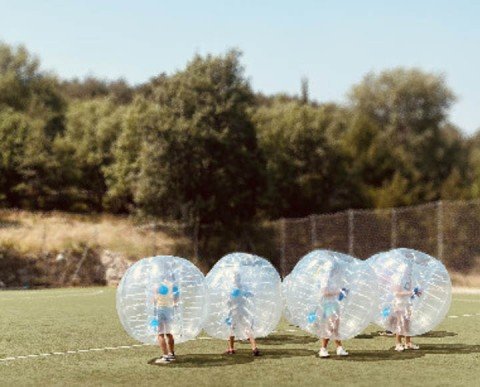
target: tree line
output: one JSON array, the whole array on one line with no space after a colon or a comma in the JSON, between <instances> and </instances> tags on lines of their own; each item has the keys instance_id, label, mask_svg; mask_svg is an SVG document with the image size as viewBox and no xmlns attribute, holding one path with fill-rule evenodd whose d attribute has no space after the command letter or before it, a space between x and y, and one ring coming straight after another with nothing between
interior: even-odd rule
<instances>
[{"instance_id":1,"label":"tree line","mask_svg":"<svg viewBox=\"0 0 480 387\"><path fill-rule=\"evenodd\" d=\"M397 68L367 75L349 90L346 104L324 103L310 99L307 80L302 80L300 95L275 94L269 95L254 92L245 75L240 52L232 50L222 55L195 55L183 69L171 74L162 73L139 85L130 85L123 80L107 81L95 78L61 80L56 75L41 69L39 60L24 48L0 43L0 206L39 210L61 210L77 212L131 213L184 222L198 230L207 225L232 230L263 220L330 212L350 208L377 208L416 204L439 199L468 199L480 197L480 133L467 138L448 119L455 96L441 75L414 68Z\"/></svg>"}]
</instances>

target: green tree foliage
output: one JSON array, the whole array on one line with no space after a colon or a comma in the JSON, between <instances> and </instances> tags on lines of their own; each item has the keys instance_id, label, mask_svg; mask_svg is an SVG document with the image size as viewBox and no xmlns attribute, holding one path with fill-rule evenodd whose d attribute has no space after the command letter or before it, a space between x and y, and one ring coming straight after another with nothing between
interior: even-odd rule
<instances>
[{"instance_id":1,"label":"green tree foliage","mask_svg":"<svg viewBox=\"0 0 480 387\"><path fill-rule=\"evenodd\" d=\"M109 97L118 104L127 104L131 102L134 96L134 89L123 79L119 79L112 81L98 79L94 77L90 76L81 80L77 78L62 81L61 88L63 94L67 99L74 100L87 100L104 97Z\"/></svg>"},{"instance_id":2,"label":"green tree foliage","mask_svg":"<svg viewBox=\"0 0 480 387\"><path fill-rule=\"evenodd\" d=\"M17 194L15 190L22 177L21 172L21 168L25 155L25 147L28 131L28 118L21 113L13 110L11 107L0 109L0 202L5 202L11 205L17 204Z\"/></svg>"},{"instance_id":3,"label":"green tree foliage","mask_svg":"<svg viewBox=\"0 0 480 387\"><path fill-rule=\"evenodd\" d=\"M63 135L56 140L55 147L57 157L65 174L64 179L66 187L65 194L69 196L74 210L84 210L92 209L98 211L103 210L103 200L107 190L105 171L113 163L113 145L122 131L122 125L125 107L119 107L111 100L107 98L84 100L77 100L70 103L66 116L66 129Z\"/></svg>"},{"instance_id":4,"label":"green tree foliage","mask_svg":"<svg viewBox=\"0 0 480 387\"><path fill-rule=\"evenodd\" d=\"M397 69L377 74L368 74L361 83L353 87L350 96L352 123L344 139L344 146L355 164L353 174L364 186L362 192L370 196L370 203L376 206L410 204L439 199L442 194L442 185L455 169L462 172L467 166L464 143L456 129L450 126L446 120L449 108L454 100L453 93L446 87L443 77L413 69ZM390 191L396 187L401 188L404 193L392 196ZM391 198L385 201L386 196Z\"/></svg>"},{"instance_id":5,"label":"green tree foliage","mask_svg":"<svg viewBox=\"0 0 480 387\"><path fill-rule=\"evenodd\" d=\"M265 155L267 162L267 188L263 200L263 207L267 215L274 218L283 216L288 217L303 216L311 213L330 211L340 208L348 204L347 193L350 182L348 178L344 157L339 150L328 137L328 133L337 125L335 121L331 106L313 106L297 102L288 102L278 101L272 105L260 107L255 112L254 121L257 128L260 147Z\"/></svg>"},{"instance_id":6,"label":"green tree foliage","mask_svg":"<svg viewBox=\"0 0 480 387\"><path fill-rule=\"evenodd\" d=\"M415 204L433 200L480 197L480 136L466 140L448 120L449 109L455 98L442 76L415 69L395 69L368 75L350 91L348 104L318 103L309 94L307 78L303 78L299 95L253 93L245 77L238 52L231 51L219 56L195 56L183 70L170 75L161 73L142 85L131 86L122 79L110 81L90 77L59 82L54 75L41 70L39 61L23 47L13 47L0 43L0 205L38 209L62 209L78 211L102 211L138 213L184 221L193 226L197 235L208 228L211 234L217 225L232 235L258 214L260 218L295 217L350 208L386 207Z\"/></svg>"},{"instance_id":7,"label":"green tree foliage","mask_svg":"<svg viewBox=\"0 0 480 387\"><path fill-rule=\"evenodd\" d=\"M114 212L134 212L136 208L134 197L135 197L140 176L140 158L144 148L147 146L146 141L146 134L149 128L155 128L159 125L161 118L159 114L159 109L157 104L142 97L138 97L126 109L123 116L122 129L117 140L113 145L112 153L114 162L104 169L108 190L104 199L104 203L107 209Z\"/></svg>"},{"instance_id":8,"label":"green tree foliage","mask_svg":"<svg viewBox=\"0 0 480 387\"><path fill-rule=\"evenodd\" d=\"M60 204L57 187L62 184L57 180L56 169L56 163L52 145L56 137L64 131L64 118L65 102L59 92L57 79L50 74L40 71L38 60L30 55L24 47L13 48L0 42L0 114L2 118L0 125L5 141L0 144L1 151L7 155L2 157L8 171L2 176L3 188L2 196L9 206L23 206L33 208L52 208Z\"/></svg>"},{"instance_id":9,"label":"green tree foliage","mask_svg":"<svg viewBox=\"0 0 480 387\"><path fill-rule=\"evenodd\" d=\"M116 162L111 171L111 198L128 198L129 194L119 188L119 184L131 186L134 202L144 214L180 219L200 228L204 225L220 224L226 228L251 220L255 213L259 191L262 184L262 159L257 146L255 130L247 111L254 98L239 62L239 53L232 51L223 56L197 56L187 65L186 69L175 74L155 89L151 102L140 99L135 103L135 109L130 112L130 121L115 147ZM141 141L135 146L129 146L136 141Z\"/></svg>"}]
</instances>

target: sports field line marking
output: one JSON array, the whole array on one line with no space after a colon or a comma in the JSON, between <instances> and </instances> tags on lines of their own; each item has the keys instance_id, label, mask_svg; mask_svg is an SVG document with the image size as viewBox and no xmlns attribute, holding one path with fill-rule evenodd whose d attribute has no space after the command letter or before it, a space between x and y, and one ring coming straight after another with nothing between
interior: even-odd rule
<instances>
[{"instance_id":1,"label":"sports field line marking","mask_svg":"<svg viewBox=\"0 0 480 387\"><path fill-rule=\"evenodd\" d=\"M468 299L458 298L454 298L453 301L467 302L480 303L480 299Z\"/></svg>"},{"instance_id":2,"label":"sports field line marking","mask_svg":"<svg viewBox=\"0 0 480 387\"><path fill-rule=\"evenodd\" d=\"M97 291L91 292L63 294L57 295L45 296L41 295L37 296L27 296L25 297L22 295L17 294L16 296L6 298L2 298L0 294L0 302L3 301L19 301L28 299L32 299L36 300L40 299L63 298L74 297L95 296L104 293L104 290L99 290Z\"/></svg>"},{"instance_id":3,"label":"sports field line marking","mask_svg":"<svg viewBox=\"0 0 480 387\"><path fill-rule=\"evenodd\" d=\"M25 355L11 356L3 358L0 358L0 363L7 363L12 361L33 358L37 359L41 358L45 358L51 356L63 356L73 354L77 354L93 352L106 351L124 349L130 349L142 347L146 346L150 346L150 344L136 344L128 346L125 345L113 347L96 348L62 351L54 351L49 353L45 353Z\"/></svg>"}]
</instances>

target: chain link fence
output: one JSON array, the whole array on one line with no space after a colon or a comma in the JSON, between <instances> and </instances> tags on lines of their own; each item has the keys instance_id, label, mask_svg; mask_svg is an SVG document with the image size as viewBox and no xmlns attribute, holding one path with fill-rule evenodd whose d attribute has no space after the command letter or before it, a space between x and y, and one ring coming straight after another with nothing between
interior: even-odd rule
<instances>
[{"instance_id":1,"label":"chain link fence","mask_svg":"<svg viewBox=\"0 0 480 387\"><path fill-rule=\"evenodd\" d=\"M12 270L12 265L18 265L17 256L32 257L29 262L39 266L62 286L73 284L80 278L82 283L87 283L91 276L119 279L131 259L160 254L176 254L190 259L205 272L223 255L232 251L242 251L251 252L270 259L284 277L291 271L300 258L313 249L328 249L346 253L365 260L376 253L398 247L407 247L423 251L442 260L449 269L458 285L480 286L480 200L469 201L442 201L415 206L374 210L349 210L331 214L313 215L303 218L285 219L253 225L249 230L227 234L223 230L206 228L201 232L208 237L199 242L189 228L182 225L164 223L136 224L127 218L109 217L94 222L88 216L83 224L78 219L63 215L57 219L50 214L37 214L8 211L0 214L0 287L5 280L5 273L10 270L10 277L24 271L29 272L26 267ZM1 252L13 248L16 252L11 260L7 260L7 253ZM25 248L30 254L21 253ZM22 279L15 282L29 282Z\"/></svg>"},{"instance_id":2,"label":"chain link fence","mask_svg":"<svg viewBox=\"0 0 480 387\"><path fill-rule=\"evenodd\" d=\"M322 248L347 253L361 259L365 259L376 253L398 247L406 247L423 251L443 261L449 269L462 274L478 274L480 253L480 201L441 201L415 206L375 210L350 210L333 214L315 215L299 219L283 219L279 221L281 225L281 246L280 268L282 275L288 274L302 256L313 249Z\"/></svg>"}]
</instances>

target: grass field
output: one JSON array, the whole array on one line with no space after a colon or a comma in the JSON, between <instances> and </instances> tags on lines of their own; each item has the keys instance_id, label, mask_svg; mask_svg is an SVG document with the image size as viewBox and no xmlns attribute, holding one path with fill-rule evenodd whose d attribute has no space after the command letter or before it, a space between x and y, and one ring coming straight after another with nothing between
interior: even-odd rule
<instances>
[{"instance_id":1,"label":"grass field","mask_svg":"<svg viewBox=\"0 0 480 387\"><path fill-rule=\"evenodd\" d=\"M149 361L160 355L156 347L138 345L125 334L118 320L115 309L115 290L111 288L73 288L67 289L32 291L0 291L0 385L101 385L112 384L177 386L182 385L343 385L347 384L364 385L480 385L480 295L454 295L454 301L446 319L435 331L416 339L423 349L414 352L396 353L392 349L394 339L378 336L373 326L361 335L344 343L352 355L346 358L319 359L316 355L319 347L316 339L283 322L272 335L260 341L263 357L252 358L246 344L239 344L240 351L235 357L228 357L221 355L226 346L223 341L207 339L202 333L201 339L181 344L177 347L178 361L166 366L149 365Z\"/></svg>"}]
</instances>

